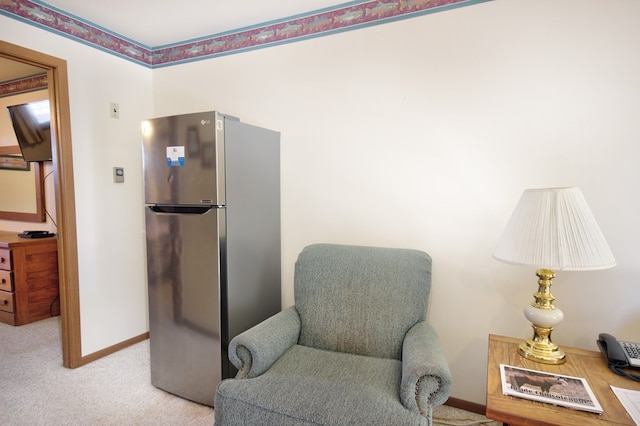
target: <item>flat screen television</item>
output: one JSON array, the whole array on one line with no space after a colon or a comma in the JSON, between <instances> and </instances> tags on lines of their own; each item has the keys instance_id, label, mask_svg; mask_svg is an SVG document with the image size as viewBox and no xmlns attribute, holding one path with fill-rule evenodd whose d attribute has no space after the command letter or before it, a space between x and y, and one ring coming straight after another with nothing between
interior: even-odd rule
<instances>
[{"instance_id":1,"label":"flat screen television","mask_svg":"<svg viewBox=\"0 0 640 426\"><path fill-rule=\"evenodd\" d=\"M49 161L52 159L49 100L43 100L17 105L7 107L11 120L24 160L28 162Z\"/></svg>"}]
</instances>

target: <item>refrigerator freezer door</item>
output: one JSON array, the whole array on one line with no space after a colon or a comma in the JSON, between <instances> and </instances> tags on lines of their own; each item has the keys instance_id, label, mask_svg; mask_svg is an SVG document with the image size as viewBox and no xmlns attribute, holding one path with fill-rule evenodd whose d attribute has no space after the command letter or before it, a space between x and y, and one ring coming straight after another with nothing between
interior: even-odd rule
<instances>
[{"instance_id":1,"label":"refrigerator freezer door","mask_svg":"<svg viewBox=\"0 0 640 426\"><path fill-rule=\"evenodd\" d=\"M225 116L214 112L206 112L151 119L143 122L143 168L146 204L155 204L224 205L224 161L224 126Z\"/></svg>"},{"instance_id":2,"label":"refrigerator freezer door","mask_svg":"<svg viewBox=\"0 0 640 426\"><path fill-rule=\"evenodd\" d=\"M199 403L212 406L216 387L222 378L221 358L220 285L220 251L219 242L224 232L224 209L208 208L171 207L165 212L157 207L147 207L145 211L147 248L151 375L152 384L171 393Z\"/></svg>"}]
</instances>

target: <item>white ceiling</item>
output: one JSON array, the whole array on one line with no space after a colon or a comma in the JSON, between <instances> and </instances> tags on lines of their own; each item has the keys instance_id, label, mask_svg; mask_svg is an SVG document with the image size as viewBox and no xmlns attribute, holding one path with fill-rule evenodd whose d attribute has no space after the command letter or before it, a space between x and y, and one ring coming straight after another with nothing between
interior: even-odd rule
<instances>
[{"instance_id":1,"label":"white ceiling","mask_svg":"<svg viewBox=\"0 0 640 426\"><path fill-rule=\"evenodd\" d=\"M345 4L345 0L277 0L273 1L257 0L113 0L106 1L98 0L46 0L48 4L148 47L156 47L248 27L300 14L305 14L329 7Z\"/></svg>"}]
</instances>

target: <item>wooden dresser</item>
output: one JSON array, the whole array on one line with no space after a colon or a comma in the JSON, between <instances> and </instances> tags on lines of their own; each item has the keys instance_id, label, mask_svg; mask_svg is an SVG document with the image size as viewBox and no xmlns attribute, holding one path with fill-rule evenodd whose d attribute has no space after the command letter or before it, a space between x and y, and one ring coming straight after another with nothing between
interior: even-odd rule
<instances>
[{"instance_id":1,"label":"wooden dresser","mask_svg":"<svg viewBox=\"0 0 640 426\"><path fill-rule=\"evenodd\" d=\"M18 237L16 232L0 231L0 322L15 325L22 325L60 314L57 247L57 238L24 239Z\"/></svg>"}]
</instances>

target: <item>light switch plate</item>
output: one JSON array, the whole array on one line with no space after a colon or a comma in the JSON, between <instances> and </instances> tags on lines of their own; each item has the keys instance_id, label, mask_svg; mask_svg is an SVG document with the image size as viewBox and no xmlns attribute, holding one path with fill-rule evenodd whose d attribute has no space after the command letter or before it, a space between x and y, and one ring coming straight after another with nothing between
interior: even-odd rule
<instances>
[{"instance_id":1,"label":"light switch plate","mask_svg":"<svg viewBox=\"0 0 640 426\"><path fill-rule=\"evenodd\" d=\"M119 107L118 103L112 102L110 104L110 117L112 118L119 119Z\"/></svg>"},{"instance_id":2,"label":"light switch plate","mask_svg":"<svg viewBox=\"0 0 640 426\"><path fill-rule=\"evenodd\" d=\"M124 181L124 168L122 167L113 167L113 178L115 183L123 183Z\"/></svg>"}]
</instances>

